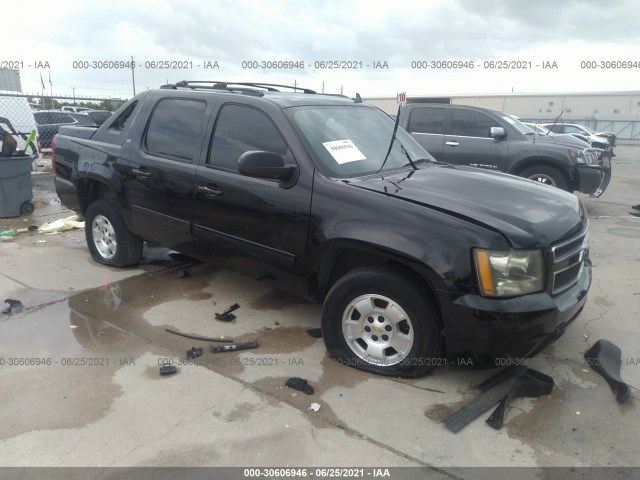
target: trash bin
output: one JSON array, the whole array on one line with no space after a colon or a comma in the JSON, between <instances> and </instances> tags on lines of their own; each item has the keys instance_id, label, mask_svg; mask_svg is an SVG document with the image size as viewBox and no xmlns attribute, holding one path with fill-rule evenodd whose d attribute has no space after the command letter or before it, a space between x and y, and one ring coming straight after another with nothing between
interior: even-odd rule
<instances>
[{"instance_id":1,"label":"trash bin","mask_svg":"<svg viewBox=\"0 0 640 480\"><path fill-rule=\"evenodd\" d=\"M33 194L32 188L31 175L33 156L26 156L22 157L0 157L0 218L17 217L23 215L29 215L33 213L34 207L31 202Z\"/></svg>"}]
</instances>

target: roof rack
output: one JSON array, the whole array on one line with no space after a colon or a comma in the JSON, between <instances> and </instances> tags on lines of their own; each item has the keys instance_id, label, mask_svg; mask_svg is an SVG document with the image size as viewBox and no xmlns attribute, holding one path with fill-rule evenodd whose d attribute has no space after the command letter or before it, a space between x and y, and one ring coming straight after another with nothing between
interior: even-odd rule
<instances>
[{"instance_id":1,"label":"roof rack","mask_svg":"<svg viewBox=\"0 0 640 480\"><path fill-rule=\"evenodd\" d=\"M316 94L317 92L310 89L294 86L279 84L264 83L242 82L205 81L192 81L185 80L172 84L161 85L160 89L175 89L179 88L202 89L209 89L233 91L237 91L250 94L263 94L260 90L254 89L259 88L272 92L280 92L276 87L291 89L295 91L301 91L306 94ZM245 88L247 87L255 87L255 88Z\"/></svg>"}]
</instances>

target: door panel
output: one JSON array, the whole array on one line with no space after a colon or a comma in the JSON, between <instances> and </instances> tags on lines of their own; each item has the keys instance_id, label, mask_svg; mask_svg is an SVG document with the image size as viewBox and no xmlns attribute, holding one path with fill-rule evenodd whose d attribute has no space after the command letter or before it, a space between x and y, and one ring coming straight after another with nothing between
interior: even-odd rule
<instances>
[{"instance_id":1,"label":"door panel","mask_svg":"<svg viewBox=\"0 0 640 480\"><path fill-rule=\"evenodd\" d=\"M509 146L508 135L499 139L490 138L489 134L491 127L503 127L507 133L509 129L496 120L482 112L461 108L453 108L450 131L444 138L444 146L443 161L454 164L470 166L494 170L505 171L508 162Z\"/></svg>"}]
</instances>

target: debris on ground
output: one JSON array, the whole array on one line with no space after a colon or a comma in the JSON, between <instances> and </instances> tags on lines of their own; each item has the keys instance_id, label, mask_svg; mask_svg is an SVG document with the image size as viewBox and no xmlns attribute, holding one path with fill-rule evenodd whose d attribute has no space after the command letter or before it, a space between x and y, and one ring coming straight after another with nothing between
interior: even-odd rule
<instances>
[{"instance_id":1,"label":"debris on ground","mask_svg":"<svg viewBox=\"0 0 640 480\"><path fill-rule=\"evenodd\" d=\"M209 342L222 342L229 343L234 341L223 336L215 337L208 337L192 334L186 334L170 328L165 328L166 332L187 338L191 339L204 341Z\"/></svg>"},{"instance_id":2,"label":"debris on ground","mask_svg":"<svg viewBox=\"0 0 640 480\"><path fill-rule=\"evenodd\" d=\"M177 369L176 366L169 363L166 363L161 366L159 371L160 375L168 375L177 373Z\"/></svg>"},{"instance_id":3,"label":"debris on ground","mask_svg":"<svg viewBox=\"0 0 640 480\"><path fill-rule=\"evenodd\" d=\"M314 394L314 390L312 386L307 383L309 382L305 379L297 377L292 377L287 380L285 384L286 386L302 392L308 395Z\"/></svg>"},{"instance_id":4,"label":"debris on ground","mask_svg":"<svg viewBox=\"0 0 640 480\"><path fill-rule=\"evenodd\" d=\"M254 341L217 346L211 345L209 350L213 353L218 353L232 351L251 349L257 348L259 346L257 341L258 340Z\"/></svg>"},{"instance_id":5,"label":"debris on ground","mask_svg":"<svg viewBox=\"0 0 640 480\"><path fill-rule=\"evenodd\" d=\"M488 424L497 429L501 428L504 422L504 418L509 401L513 398L525 396L530 397L536 397L544 394L548 395L554 387L553 378L523 366L519 365L507 368L478 386L482 393L445 419L443 423L451 431L455 433L459 431L472 421L498 403L499 405L487 420Z\"/></svg>"},{"instance_id":6,"label":"debris on ground","mask_svg":"<svg viewBox=\"0 0 640 480\"><path fill-rule=\"evenodd\" d=\"M79 215L74 215L69 217L53 221L52 223L47 222L38 228L38 232L44 234L53 234L69 230L76 229L76 228L81 229L85 227L85 222L79 222Z\"/></svg>"},{"instance_id":7,"label":"debris on ground","mask_svg":"<svg viewBox=\"0 0 640 480\"><path fill-rule=\"evenodd\" d=\"M314 338L322 338L322 332L321 328L312 328L314 329L310 329L306 330L306 331L308 335Z\"/></svg>"},{"instance_id":8,"label":"debris on ground","mask_svg":"<svg viewBox=\"0 0 640 480\"><path fill-rule=\"evenodd\" d=\"M203 355L203 348L201 347L193 347L185 353L188 359L191 359L196 358Z\"/></svg>"},{"instance_id":9,"label":"debris on ground","mask_svg":"<svg viewBox=\"0 0 640 480\"><path fill-rule=\"evenodd\" d=\"M315 403L311 403L310 408L309 406L308 410L313 410L314 412L318 412L321 407L321 405L317 403L313 402Z\"/></svg>"},{"instance_id":10,"label":"debris on ground","mask_svg":"<svg viewBox=\"0 0 640 480\"><path fill-rule=\"evenodd\" d=\"M632 205L631 208L633 209L640 210L640 204L635 204L637 205Z\"/></svg>"},{"instance_id":11,"label":"debris on ground","mask_svg":"<svg viewBox=\"0 0 640 480\"><path fill-rule=\"evenodd\" d=\"M621 349L610 341L602 339L596 342L584 355L585 360L592 369L604 377L615 395L618 402L624 402L629 398L631 393L630 388L620 377L621 366L622 362L621 357Z\"/></svg>"},{"instance_id":12,"label":"debris on ground","mask_svg":"<svg viewBox=\"0 0 640 480\"><path fill-rule=\"evenodd\" d=\"M22 310L23 306L22 302L18 300L12 299L5 299L4 303L8 304L9 306L2 310L1 314L9 314L9 315L18 311Z\"/></svg>"},{"instance_id":13,"label":"debris on ground","mask_svg":"<svg viewBox=\"0 0 640 480\"><path fill-rule=\"evenodd\" d=\"M235 315L231 313L239 308L239 304L235 303L227 309L222 312L221 314L219 313L215 313L215 318L218 320L228 322L233 320L237 317Z\"/></svg>"}]
</instances>

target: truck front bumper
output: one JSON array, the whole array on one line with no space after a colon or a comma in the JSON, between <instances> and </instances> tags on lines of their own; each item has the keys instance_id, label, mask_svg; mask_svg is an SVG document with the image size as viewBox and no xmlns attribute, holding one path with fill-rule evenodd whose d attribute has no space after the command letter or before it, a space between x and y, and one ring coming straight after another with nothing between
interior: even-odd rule
<instances>
[{"instance_id":1,"label":"truck front bumper","mask_svg":"<svg viewBox=\"0 0 640 480\"><path fill-rule=\"evenodd\" d=\"M447 353L447 363L452 366L480 368L491 368L517 364L532 364L526 360L536 355L560 337L581 312L585 304L592 277L590 260L585 260L581 273L576 284L559 295L551 296L547 291L510 299L496 299L483 297L479 295L466 295L459 297L447 306L442 305L447 296L444 292L439 292L440 300L445 320L445 338Z\"/></svg>"},{"instance_id":2,"label":"truck front bumper","mask_svg":"<svg viewBox=\"0 0 640 480\"><path fill-rule=\"evenodd\" d=\"M604 192L608 186L611 178L611 157L609 153L603 152L602 157L602 166L591 166L581 165L576 168L578 177L577 179L579 186L579 192L589 194L593 197L600 197Z\"/></svg>"}]
</instances>

